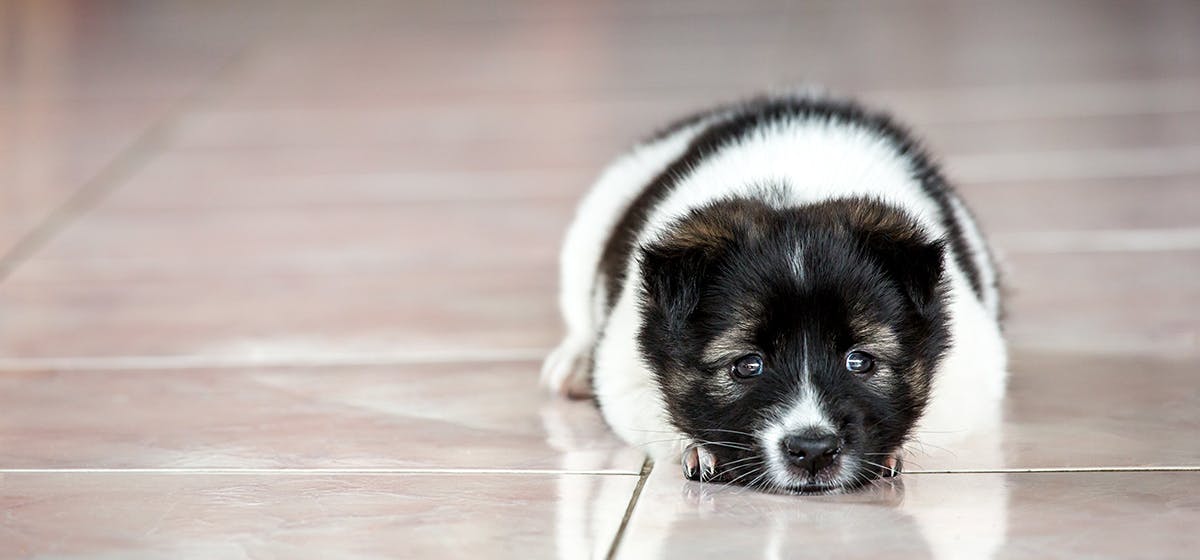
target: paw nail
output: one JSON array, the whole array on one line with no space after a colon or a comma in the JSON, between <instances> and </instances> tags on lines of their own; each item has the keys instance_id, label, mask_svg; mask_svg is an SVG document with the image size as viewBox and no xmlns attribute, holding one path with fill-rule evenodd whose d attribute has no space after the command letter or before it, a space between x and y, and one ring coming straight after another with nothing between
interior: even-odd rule
<instances>
[{"instance_id":1,"label":"paw nail","mask_svg":"<svg viewBox=\"0 0 1200 560\"><path fill-rule=\"evenodd\" d=\"M700 449L699 452L699 461L705 478L713 476L715 474L716 464L716 460L714 455L706 450Z\"/></svg>"},{"instance_id":2,"label":"paw nail","mask_svg":"<svg viewBox=\"0 0 1200 560\"><path fill-rule=\"evenodd\" d=\"M699 461L696 448L692 447L684 450L681 461L684 474L688 478L694 478Z\"/></svg>"}]
</instances>

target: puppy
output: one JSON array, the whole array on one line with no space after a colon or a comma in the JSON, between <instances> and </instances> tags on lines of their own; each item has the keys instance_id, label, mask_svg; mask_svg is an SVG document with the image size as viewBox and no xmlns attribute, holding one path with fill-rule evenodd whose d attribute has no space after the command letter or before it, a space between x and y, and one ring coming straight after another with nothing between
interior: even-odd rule
<instances>
[{"instance_id":1,"label":"puppy","mask_svg":"<svg viewBox=\"0 0 1200 560\"><path fill-rule=\"evenodd\" d=\"M608 424L622 439L645 448L656 461L680 461L686 478L740 484L775 492L818 493L854 489L881 475L895 474L903 447L923 434L963 432L1003 394L1006 355L1000 327L1000 297L992 254L969 211L916 141L890 118L847 101L816 95L767 96L689 116L641 143L609 166L580 205L562 249L560 304L568 334L543 365L543 381L550 389L578 397L593 395Z\"/></svg>"}]
</instances>

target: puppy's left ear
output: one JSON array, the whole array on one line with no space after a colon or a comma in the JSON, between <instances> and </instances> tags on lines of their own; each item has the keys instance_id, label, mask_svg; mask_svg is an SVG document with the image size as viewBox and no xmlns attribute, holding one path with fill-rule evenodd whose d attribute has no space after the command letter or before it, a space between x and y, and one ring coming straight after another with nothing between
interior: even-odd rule
<instances>
[{"instance_id":1,"label":"puppy's left ear","mask_svg":"<svg viewBox=\"0 0 1200 560\"><path fill-rule=\"evenodd\" d=\"M904 290L919 312L925 314L934 300L944 275L945 242L941 240L928 240L922 229L915 220L876 201L864 200L855 205L855 209L851 216L851 227L870 254L882 264L885 270Z\"/></svg>"},{"instance_id":2,"label":"puppy's left ear","mask_svg":"<svg viewBox=\"0 0 1200 560\"><path fill-rule=\"evenodd\" d=\"M940 240L928 242L915 238L907 238L899 236L894 232L879 231L868 233L866 242L871 251L880 261L888 272L903 288L917 310L924 314L935 299L944 274L944 264L945 242Z\"/></svg>"}]
</instances>

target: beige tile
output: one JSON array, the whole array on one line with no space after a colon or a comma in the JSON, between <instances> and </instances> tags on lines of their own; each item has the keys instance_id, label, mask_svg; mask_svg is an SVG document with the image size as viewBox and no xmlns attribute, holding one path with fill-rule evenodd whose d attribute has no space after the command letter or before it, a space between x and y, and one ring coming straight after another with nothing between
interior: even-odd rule
<instances>
[{"instance_id":1,"label":"beige tile","mask_svg":"<svg viewBox=\"0 0 1200 560\"><path fill-rule=\"evenodd\" d=\"M327 368L225 369L0 373L0 448L5 449L0 468L266 468L513 469L638 472L643 456L611 436L592 404L551 398L536 387L537 363L495 365L479 363Z\"/></svg>"},{"instance_id":2,"label":"beige tile","mask_svg":"<svg viewBox=\"0 0 1200 560\"><path fill-rule=\"evenodd\" d=\"M468 556L494 558L602 558L612 541L638 477L633 476L537 475L443 476L189 476L0 474L0 555L10 558L218 558L253 557L322 558L438 558Z\"/></svg>"},{"instance_id":3,"label":"beige tile","mask_svg":"<svg viewBox=\"0 0 1200 560\"><path fill-rule=\"evenodd\" d=\"M151 271L138 280L121 273L109 281L83 282L59 276L53 283L0 283L0 300L6 312L0 327L0 353L9 358L52 357L184 356L239 360L284 359L350 354L384 355L434 352L448 358L476 356L488 352L517 349L544 351L557 341L560 321L553 306L553 271L548 267L521 270L472 267L428 269L411 265L403 270L358 270L345 273L283 274L245 278L213 276L210 269L167 271L171 278L156 282ZM180 275L193 275L192 280L178 281ZM316 269L328 269L328 263L318 263Z\"/></svg>"},{"instance_id":4,"label":"beige tile","mask_svg":"<svg viewBox=\"0 0 1200 560\"><path fill-rule=\"evenodd\" d=\"M128 211L101 209L82 217L48 243L35 259L79 264L94 262L160 263L165 267L186 265L193 269L221 268L242 270L238 275L287 272L270 263L297 258L330 262L324 273L347 272L346 266L357 260L370 268L421 266L433 273L451 266L484 267L512 263L512 268L553 265L562 236L577 202L564 199L535 200L520 199L491 201L379 203L366 200L347 200L344 204L286 206L269 208L175 209Z\"/></svg>"},{"instance_id":5,"label":"beige tile","mask_svg":"<svg viewBox=\"0 0 1200 560\"><path fill-rule=\"evenodd\" d=\"M1135 148L1150 146L1200 146L1200 111L1154 113L1150 106L1145 113L1049 118L1032 118L987 122L941 123L918 127L914 132L926 139L929 148L935 153L949 156L992 153Z\"/></svg>"},{"instance_id":6,"label":"beige tile","mask_svg":"<svg viewBox=\"0 0 1200 560\"><path fill-rule=\"evenodd\" d=\"M577 201L599 173L599 169L448 171L406 171L373 173L361 172L293 174L263 172L259 170L202 165L180 152L167 152L156 158L105 201L103 208L115 210L173 211L196 211L226 209L337 209L343 207L380 206L437 202L486 204L497 202Z\"/></svg>"},{"instance_id":7,"label":"beige tile","mask_svg":"<svg viewBox=\"0 0 1200 560\"><path fill-rule=\"evenodd\" d=\"M1006 282L1010 291L1008 337L1014 347L1087 352L1152 351L1195 355L1200 348L1200 319L1192 311L1200 306L1200 285L1195 280L1195 272L1200 264L1200 254L1195 251L1163 251L1139 253L1102 252L1088 253L1011 254L1004 258L1007 271Z\"/></svg>"},{"instance_id":8,"label":"beige tile","mask_svg":"<svg viewBox=\"0 0 1200 560\"><path fill-rule=\"evenodd\" d=\"M0 300L9 302L0 329L0 346L7 357L187 355L234 358L258 354L435 352L472 355L487 349L536 349L539 353L555 342L560 324L552 302L556 277L554 262L559 240L574 204L572 200L383 204L365 197L335 206L304 204L292 207L257 208L254 196L245 208L138 210L99 208L62 231L0 287Z\"/></svg>"},{"instance_id":9,"label":"beige tile","mask_svg":"<svg viewBox=\"0 0 1200 560\"><path fill-rule=\"evenodd\" d=\"M559 165L572 162L570 149L613 153L681 116L722 101L721 96L651 94L639 96L627 94L614 99L604 97L536 103L514 100L402 103L347 106L339 101L317 101L311 107L197 110L186 117L175 127L169 140L172 147L185 150L238 148L248 150L315 147L388 146L396 152L400 163L406 155L422 161L461 155L501 153L510 161L523 152L543 158L528 164ZM899 120L910 124L936 154L953 156L991 153L1126 148L1200 144L1200 111L1155 112L1149 103L1140 111L1106 115L1013 117L1005 120L987 120L985 111L975 117L965 112L954 115L958 121L946 122L918 107L881 100L871 107L893 111ZM960 102L971 94L963 91L956 97ZM507 146L516 146L512 153L503 153Z\"/></svg>"},{"instance_id":10,"label":"beige tile","mask_svg":"<svg viewBox=\"0 0 1200 560\"><path fill-rule=\"evenodd\" d=\"M905 458L906 471L1085 468L1092 467L1200 467L1200 446L1193 441L1200 430L1200 379L1195 375L1200 363L1195 357L1174 359L1168 354L1158 356L1094 355L1079 353L1038 353L1017 351L1012 355L1008 393L1000 408L1000 423L972 428L965 421L962 430L932 433L917 432ZM991 411L977 410L973 414L986 419Z\"/></svg>"},{"instance_id":11,"label":"beige tile","mask_svg":"<svg viewBox=\"0 0 1200 560\"><path fill-rule=\"evenodd\" d=\"M1195 196L1196 185L1200 179L1195 176L1181 176L997 183L962 184L959 188L987 232L994 235L993 241L1002 251L1014 249L1007 244L1013 233L1138 229L1146 230L1192 228L1200 223L1200 197Z\"/></svg>"},{"instance_id":12,"label":"beige tile","mask_svg":"<svg viewBox=\"0 0 1200 560\"><path fill-rule=\"evenodd\" d=\"M10 102L57 100L146 100L181 99L204 83L265 26L268 11L262 7L240 6L220 0L202 6L176 2L149 11L116 4L97 6L89 2L70 1L50 2L10 2L0 7L0 19L14 46L7 64L0 68L0 107Z\"/></svg>"},{"instance_id":13,"label":"beige tile","mask_svg":"<svg viewBox=\"0 0 1200 560\"><path fill-rule=\"evenodd\" d=\"M61 102L42 100L22 100L0 105L0 186L0 211L5 223L0 233L0 254L5 253L87 183L93 180L121 154L130 148L138 137L145 133L164 112L164 102L147 102L142 104L87 102Z\"/></svg>"},{"instance_id":14,"label":"beige tile","mask_svg":"<svg viewBox=\"0 0 1200 560\"><path fill-rule=\"evenodd\" d=\"M0 9L0 35L5 35L4 64L0 65L0 212L5 226L0 227L0 254L8 252L85 184L94 178L175 105L202 85L245 43L257 10L233 10L213 4L207 13L177 4L162 11L132 10L127 6L69 2L6 2Z\"/></svg>"},{"instance_id":15,"label":"beige tile","mask_svg":"<svg viewBox=\"0 0 1200 560\"><path fill-rule=\"evenodd\" d=\"M907 475L894 484L884 483L862 493L842 496L808 497L770 495L684 481L671 469L655 469L644 489L618 550L621 558L649 558L834 556L840 558L995 558L1052 556L1058 558L1191 558L1200 540L1193 528L1200 520L1200 472Z\"/></svg>"},{"instance_id":16,"label":"beige tile","mask_svg":"<svg viewBox=\"0 0 1200 560\"><path fill-rule=\"evenodd\" d=\"M248 64L244 79L229 85L229 95L250 98L293 97L396 100L517 98L546 99L629 91L704 92L714 96L811 80L853 90L884 87L947 87L1195 77L1194 7L1181 1L1133 14L1121 8L1076 2L1050 4L1029 2L1018 5L1003 4L896 6L873 3L867 18L860 6L773 6L769 12L731 15L719 11L668 9L664 17L633 17L629 7L543 7L531 14L518 7L504 14L488 13L462 21L414 24L424 13L405 5L372 10L373 21L358 19L353 39L331 32L328 23L317 36L304 26L275 35ZM404 33L382 22L408 22Z\"/></svg>"}]
</instances>

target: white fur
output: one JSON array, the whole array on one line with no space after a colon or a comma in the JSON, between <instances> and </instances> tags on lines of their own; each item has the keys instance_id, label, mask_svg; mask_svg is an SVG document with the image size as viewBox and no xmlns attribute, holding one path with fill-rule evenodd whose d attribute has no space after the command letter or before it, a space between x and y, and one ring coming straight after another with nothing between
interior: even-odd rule
<instances>
[{"instance_id":1,"label":"white fur","mask_svg":"<svg viewBox=\"0 0 1200 560\"><path fill-rule=\"evenodd\" d=\"M542 370L543 384L562 392L571 387L579 388L586 380L580 379L586 356L592 350L604 320L604 279L597 272L605 244L622 215L647 184L684 151L704 124L698 123L658 140L640 145L613 163L601 176L580 204L574 220L567 231L560 256L560 290L559 303L567 331L565 338L546 360Z\"/></svg>"},{"instance_id":2,"label":"white fur","mask_svg":"<svg viewBox=\"0 0 1200 560\"><path fill-rule=\"evenodd\" d=\"M774 483L782 487L791 486L798 482L795 476L789 473L787 468L788 460L782 456L780 449L782 441L788 435L812 430L831 433L836 431L836 427L828 417L821 403L820 395L812 383L805 379L800 388L800 393L793 406L783 413L778 421L770 423L759 435L760 443L768 460L767 469Z\"/></svg>"},{"instance_id":3,"label":"white fur","mask_svg":"<svg viewBox=\"0 0 1200 560\"><path fill-rule=\"evenodd\" d=\"M563 247L561 305L568 332L563 342L547 360L543 371L545 383L558 390L579 378L581 360L594 343L593 386L607 420L619 436L636 445L644 446L656 460L675 462L687 442L668 422L662 395L642 359L636 338L641 322L639 306L640 270L635 251L627 265L627 278L607 320L599 314L604 307L596 305L596 287L604 284L597 270L603 247L618 219L647 184L685 151L688 143L718 116L638 148L612 165L581 204ZM922 191L911 164L891 142L866 128L821 120L790 120L771 126L700 161L653 211L637 241L642 246L657 239L671 222L713 201L733 196L754 196L762 184L782 185L787 190L764 201L781 206L798 206L851 196L873 197L907 211L935 238L945 237L939 206ZM996 320L998 297L993 288L995 272L984 256L979 259L985 293L982 303L952 258L946 260L951 297L950 316L953 345L936 375L933 397L916 435L919 439L935 433L962 433L975 424L992 422L975 411L996 409L1004 387L1005 349ZM966 210L955 200L954 211L965 226L965 236L977 255L987 255L983 240ZM814 418L816 395L803 398L793 414Z\"/></svg>"}]
</instances>

